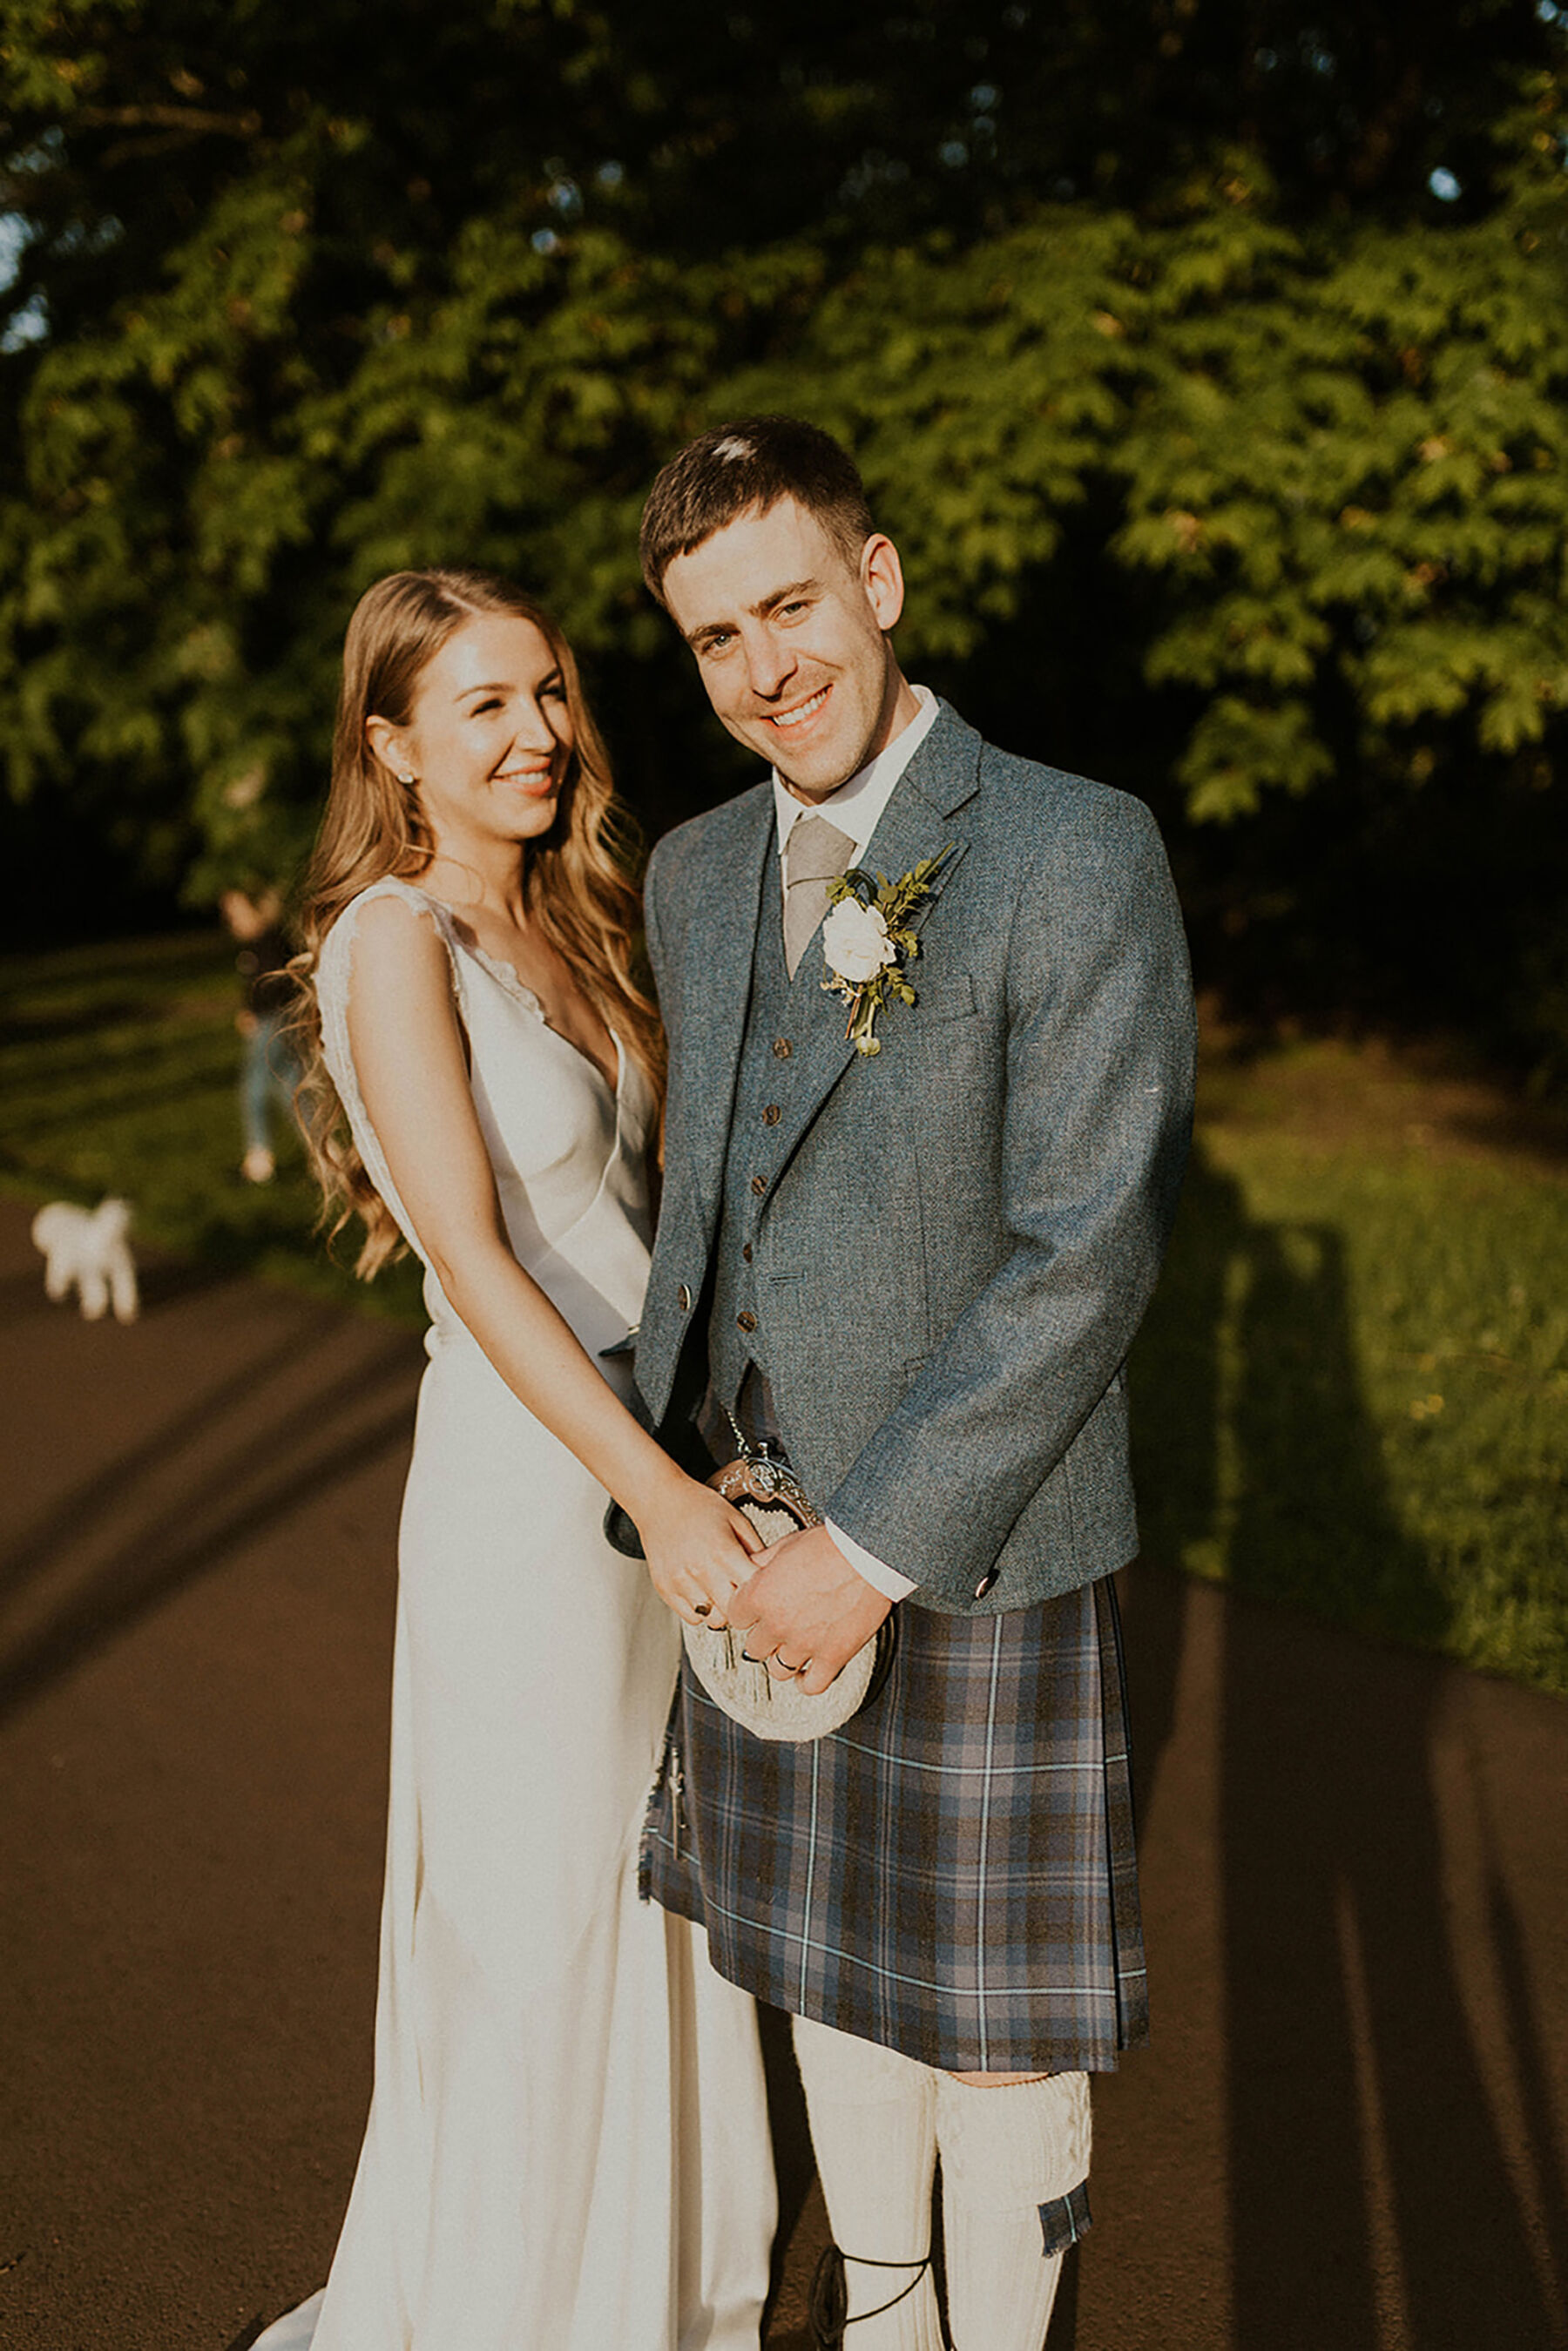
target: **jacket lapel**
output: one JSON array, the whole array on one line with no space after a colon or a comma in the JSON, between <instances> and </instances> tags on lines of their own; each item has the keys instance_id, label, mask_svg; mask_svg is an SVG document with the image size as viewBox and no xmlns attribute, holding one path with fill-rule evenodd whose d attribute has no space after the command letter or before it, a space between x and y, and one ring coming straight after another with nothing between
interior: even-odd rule
<instances>
[{"instance_id":1,"label":"jacket lapel","mask_svg":"<svg viewBox=\"0 0 1568 2351\"><path fill-rule=\"evenodd\" d=\"M895 789L862 861L862 870L894 880L946 848L947 853L910 926L919 932L936 909L945 887L967 849L967 841L952 820L955 812L977 789L980 738L944 704L941 715ZM816 987L827 970L819 936L809 945L796 983L809 987L815 1005L790 1106L778 1130L775 1182L856 1053L845 1036L849 1011L841 999ZM897 1005L885 1013L886 1050L896 1053ZM925 956L912 966L911 980L918 991Z\"/></svg>"}]
</instances>

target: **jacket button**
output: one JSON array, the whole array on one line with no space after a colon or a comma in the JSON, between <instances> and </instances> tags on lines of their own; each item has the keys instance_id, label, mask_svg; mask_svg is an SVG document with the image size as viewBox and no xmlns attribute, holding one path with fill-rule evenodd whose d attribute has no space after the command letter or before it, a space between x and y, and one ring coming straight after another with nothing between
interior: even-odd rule
<instances>
[{"instance_id":1,"label":"jacket button","mask_svg":"<svg viewBox=\"0 0 1568 2351\"><path fill-rule=\"evenodd\" d=\"M778 1038L773 1041L772 1051L776 1058L786 1060L791 1056L793 1049L791 1040L787 1038Z\"/></svg>"},{"instance_id":2,"label":"jacket button","mask_svg":"<svg viewBox=\"0 0 1568 2351\"><path fill-rule=\"evenodd\" d=\"M677 1290L677 1303L683 1312L689 1312L693 1304L693 1294L688 1285L682 1281Z\"/></svg>"},{"instance_id":3,"label":"jacket button","mask_svg":"<svg viewBox=\"0 0 1568 2351\"><path fill-rule=\"evenodd\" d=\"M985 1574L976 1587L974 1595L977 1600L984 1599L998 1581L998 1571L994 1567Z\"/></svg>"},{"instance_id":4,"label":"jacket button","mask_svg":"<svg viewBox=\"0 0 1568 2351\"><path fill-rule=\"evenodd\" d=\"M751 1189L754 1195L760 1196L766 1192L768 1186L768 1179L760 1175L755 1175L751 1180Z\"/></svg>"},{"instance_id":5,"label":"jacket button","mask_svg":"<svg viewBox=\"0 0 1568 2351\"><path fill-rule=\"evenodd\" d=\"M754 1312L748 1310L740 1311L737 1318L737 1328L747 1334L754 1332L757 1327L757 1317Z\"/></svg>"},{"instance_id":6,"label":"jacket button","mask_svg":"<svg viewBox=\"0 0 1568 2351\"><path fill-rule=\"evenodd\" d=\"M747 1241L743 1246L741 1254L745 1262L748 1264L753 1260L753 1245Z\"/></svg>"},{"instance_id":7,"label":"jacket button","mask_svg":"<svg viewBox=\"0 0 1568 2351\"><path fill-rule=\"evenodd\" d=\"M762 1122L768 1126L776 1125L780 1121L781 1110L779 1104L768 1104L762 1112Z\"/></svg>"}]
</instances>

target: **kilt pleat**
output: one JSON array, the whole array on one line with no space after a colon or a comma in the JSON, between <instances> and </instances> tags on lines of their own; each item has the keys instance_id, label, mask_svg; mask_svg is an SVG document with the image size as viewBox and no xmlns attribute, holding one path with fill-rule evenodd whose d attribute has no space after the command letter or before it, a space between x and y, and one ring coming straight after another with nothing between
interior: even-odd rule
<instances>
[{"instance_id":1,"label":"kilt pleat","mask_svg":"<svg viewBox=\"0 0 1568 2351\"><path fill-rule=\"evenodd\" d=\"M761 1741L731 1721L684 1669L643 1844L643 1891L704 1927L719 1972L767 2001L951 2071L1105 2070L1147 2036L1146 1982L1138 1898L1124 1685L1115 1592L1109 1578L1028 1609L966 1619L903 1604L894 1665L877 1698L836 1734L802 1745Z\"/></svg>"}]
</instances>

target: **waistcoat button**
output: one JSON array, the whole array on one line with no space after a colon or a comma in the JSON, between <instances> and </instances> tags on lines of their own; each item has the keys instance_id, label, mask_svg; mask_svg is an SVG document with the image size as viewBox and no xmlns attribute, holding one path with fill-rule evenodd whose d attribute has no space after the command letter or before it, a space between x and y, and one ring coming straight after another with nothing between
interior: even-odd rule
<instances>
[{"instance_id":1,"label":"waistcoat button","mask_svg":"<svg viewBox=\"0 0 1568 2351\"><path fill-rule=\"evenodd\" d=\"M678 1286L676 1296L678 1306L683 1312L690 1311L693 1304L693 1294L688 1285L683 1282Z\"/></svg>"},{"instance_id":2,"label":"waistcoat button","mask_svg":"<svg viewBox=\"0 0 1568 2351\"><path fill-rule=\"evenodd\" d=\"M767 1191L767 1178L759 1175L755 1175L751 1180L751 1189L754 1195L760 1196Z\"/></svg>"},{"instance_id":3,"label":"waistcoat button","mask_svg":"<svg viewBox=\"0 0 1568 2351\"><path fill-rule=\"evenodd\" d=\"M776 1125L779 1121L781 1114L780 1105L774 1103L770 1103L765 1107L762 1113L763 1123L769 1126Z\"/></svg>"},{"instance_id":4,"label":"waistcoat button","mask_svg":"<svg viewBox=\"0 0 1568 2351\"><path fill-rule=\"evenodd\" d=\"M988 1594L998 1580L998 1571L993 1568L983 1576L976 1588L974 1596L977 1600L983 1599Z\"/></svg>"},{"instance_id":5,"label":"waistcoat button","mask_svg":"<svg viewBox=\"0 0 1568 2351\"><path fill-rule=\"evenodd\" d=\"M755 1332L757 1325L757 1316L748 1310L740 1312L737 1318L737 1328L748 1334Z\"/></svg>"},{"instance_id":6,"label":"waistcoat button","mask_svg":"<svg viewBox=\"0 0 1568 2351\"><path fill-rule=\"evenodd\" d=\"M787 1038L778 1038L773 1041L772 1051L776 1058L786 1060L791 1056L793 1049L791 1040Z\"/></svg>"},{"instance_id":7,"label":"waistcoat button","mask_svg":"<svg viewBox=\"0 0 1568 2351\"><path fill-rule=\"evenodd\" d=\"M742 1253L743 1260L749 1264L753 1258L753 1248L751 1243L747 1242L743 1245Z\"/></svg>"}]
</instances>

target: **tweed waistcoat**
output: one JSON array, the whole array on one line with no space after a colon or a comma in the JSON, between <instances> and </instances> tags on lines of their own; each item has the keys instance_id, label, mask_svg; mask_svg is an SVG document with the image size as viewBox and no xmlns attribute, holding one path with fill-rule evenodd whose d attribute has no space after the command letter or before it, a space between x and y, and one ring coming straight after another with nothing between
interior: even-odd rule
<instances>
[{"instance_id":1,"label":"tweed waistcoat","mask_svg":"<svg viewBox=\"0 0 1568 2351\"><path fill-rule=\"evenodd\" d=\"M791 981L785 967L776 863L771 856L764 884L752 966L751 987L725 1168L708 1351L712 1393L719 1405L736 1405L748 1364L766 1375L768 1369L768 1338L761 1292L750 1255L763 1197L755 1188L761 1153L752 1150L789 1112L799 1040L806 1016L820 1018L821 955L809 946Z\"/></svg>"}]
</instances>

